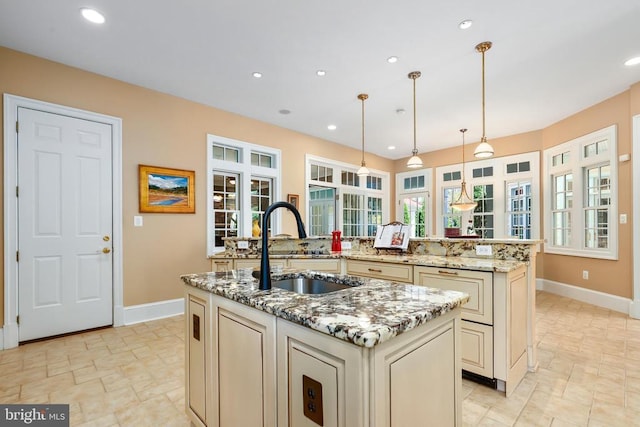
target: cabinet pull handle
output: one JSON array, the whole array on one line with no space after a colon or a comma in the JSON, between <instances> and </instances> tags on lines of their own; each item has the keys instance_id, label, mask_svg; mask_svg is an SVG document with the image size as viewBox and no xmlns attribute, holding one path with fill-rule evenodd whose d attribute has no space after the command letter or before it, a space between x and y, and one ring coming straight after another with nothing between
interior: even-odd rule
<instances>
[{"instance_id":1,"label":"cabinet pull handle","mask_svg":"<svg viewBox=\"0 0 640 427\"><path fill-rule=\"evenodd\" d=\"M382 273L382 271L383 270L379 269L368 268L368 271L371 272Z\"/></svg>"},{"instance_id":2,"label":"cabinet pull handle","mask_svg":"<svg viewBox=\"0 0 640 427\"><path fill-rule=\"evenodd\" d=\"M229 263L229 261L214 261L215 264L225 264L225 265Z\"/></svg>"},{"instance_id":3,"label":"cabinet pull handle","mask_svg":"<svg viewBox=\"0 0 640 427\"><path fill-rule=\"evenodd\" d=\"M440 274L447 275L458 275L458 272L452 272L448 271L438 270L439 275Z\"/></svg>"}]
</instances>

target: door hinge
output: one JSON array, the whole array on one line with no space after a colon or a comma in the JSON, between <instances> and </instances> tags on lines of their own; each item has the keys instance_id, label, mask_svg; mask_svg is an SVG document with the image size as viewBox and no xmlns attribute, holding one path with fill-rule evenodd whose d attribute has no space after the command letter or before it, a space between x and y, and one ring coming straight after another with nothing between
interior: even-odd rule
<instances>
[{"instance_id":1,"label":"door hinge","mask_svg":"<svg viewBox=\"0 0 640 427\"><path fill-rule=\"evenodd\" d=\"M16 128L16 133L19 133L19 123L20 122L16 121L15 130Z\"/></svg>"},{"instance_id":2,"label":"door hinge","mask_svg":"<svg viewBox=\"0 0 640 427\"><path fill-rule=\"evenodd\" d=\"M20 197L19 196L19 188L20 187L16 186L16 198Z\"/></svg>"},{"instance_id":3,"label":"door hinge","mask_svg":"<svg viewBox=\"0 0 640 427\"><path fill-rule=\"evenodd\" d=\"M19 262L19 251L16 251L16 262Z\"/></svg>"},{"instance_id":4,"label":"door hinge","mask_svg":"<svg viewBox=\"0 0 640 427\"><path fill-rule=\"evenodd\" d=\"M19 326L20 322L20 317L18 314L16 318L16 322Z\"/></svg>"}]
</instances>

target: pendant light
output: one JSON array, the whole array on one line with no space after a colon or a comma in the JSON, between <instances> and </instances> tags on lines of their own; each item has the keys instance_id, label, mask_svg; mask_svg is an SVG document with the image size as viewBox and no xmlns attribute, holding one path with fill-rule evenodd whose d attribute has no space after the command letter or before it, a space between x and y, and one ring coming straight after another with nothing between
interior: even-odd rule
<instances>
[{"instance_id":1,"label":"pendant light","mask_svg":"<svg viewBox=\"0 0 640 427\"><path fill-rule=\"evenodd\" d=\"M365 177L369 175L369 171L366 165L364 157L365 149L364 150L365 144L365 137L364 114L364 101L369 98L367 94L360 94L356 97L362 101L362 154L361 167L357 170L357 175L361 177Z\"/></svg>"},{"instance_id":2,"label":"pendant light","mask_svg":"<svg viewBox=\"0 0 640 427\"><path fill-rule=\"evenodd\" d=\"M487 158L492 157L494 153L494 149L487 141L485 130L485 52L491 48L492 44L489 40L476 45L475 49L482 54L482 136L480 144L476 148L473 155L477 158Z\"/></svg>"},{"instance_id":3,"label":"pendant light","mask_svg":"<svg viewBox=\"0 0 640 427\"><path fill-rule=\"evenodd\" d=\"M418 156L418 152L416 144L416 79L421 76L421 71L413 71L408 74L408 78L413 79L413 145L412 156L407 163L407 167L412 168L418 168L423 166L422 159Z\"/></svg>"},{"instance_id":4,"label":"pendant light","mask_svg":"<svg viewBox=\"0 0 640 427\"><path fill-rule=\"evenodd\" d=\"M461 190L460 194L450 205L451 208L460 211L468 211L473 209L478 205L468 194L466 188L465 174L464 145L465 142L464 135L467 130L463 128L459 130L462 134L462 150L463 158L462 165L462 179Z\"/></svg>"}]
</instances>

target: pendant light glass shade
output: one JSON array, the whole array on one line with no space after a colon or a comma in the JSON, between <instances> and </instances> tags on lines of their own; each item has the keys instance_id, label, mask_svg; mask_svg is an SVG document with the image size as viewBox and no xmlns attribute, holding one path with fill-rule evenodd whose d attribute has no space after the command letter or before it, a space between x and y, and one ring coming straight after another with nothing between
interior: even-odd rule
<instances>
[{"instance_id":1,"label":"pendant light glass shade","mask_svg":"<svg viewBox=\"0 0 640 427\"><path fill-rule=\"evenodd\" d=\"M460 211L466 211L473 210L477 206L477 202L474 201L468 194L466 188L466 184L464 171L465 167L464 152L464 135L467 129L459 129L462 134L462 151L463 155L462 170L462 176L461 191L459 195L450 205L451 208Z\"/></svg>"},{"instance_id":2,"label":"pendant light glass shade","mask_svg":"<svg viewBox=\"0 0 640 427\"><path fill-rule=\"evenodd\" d=\"M476 148L473 155L477 158L487 158L492 157L494 153L494 149L487 141L485 130L485 52L491 48L492 43L488 41L479 44L475 47L476 51L482 53L482 136L480 144Z\"/></svg>"},{"instance_id":3,"label":"pendant light glass shade","mask_svg":"<svg viewBox=\"0 0 640 427\"><path fill-rule=\"evenodd\" d=\"M367 94L359 94L358 99L362 101L362 154L361 167L357 170L357 175L361 177L365 177L369 175L369 171L366 165L364 157L365 149L364 150L365 141L365 137L364 114L364 101L369 98Z\"/></svg>"},{"instance_id":4,"label":"pendant light glass shade","mask_svg":"<svg viewBox=\"0 0 640 427\"><path fill-rule=\"evenodd\" d=\"M412 168L419 168L423 166L422 159L418 156L418 152L416 142L416 79L421 76L421 72L415 71L408 74L408 78L413 79L413 145L412 156L407 163L407 167Z\"/></svg>"}]
</instances>

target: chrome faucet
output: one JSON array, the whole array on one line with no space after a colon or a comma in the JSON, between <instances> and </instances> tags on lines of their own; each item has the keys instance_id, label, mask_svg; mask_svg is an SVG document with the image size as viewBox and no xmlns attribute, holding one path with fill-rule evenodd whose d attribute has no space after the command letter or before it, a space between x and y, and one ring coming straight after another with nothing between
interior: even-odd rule
<instances>
[{"instance_id":1,"label":"chrome faucet","mask_svg":"<svg viewBox=\"0 0 640 427\"><path fill-rule=\"evenodd\" d=\"M298 238L305 238L307 237L302 220L298 211L291 203L280 201L274 203L268 207L264 213L262 225L262 237L261 260L260 267L259 290L267 290L271 289L271 284L270 265L268 253L268 221L271 214L276 208L284 207L293 213L295 217L298 231Z\"/></svg>"}]
</instances>

